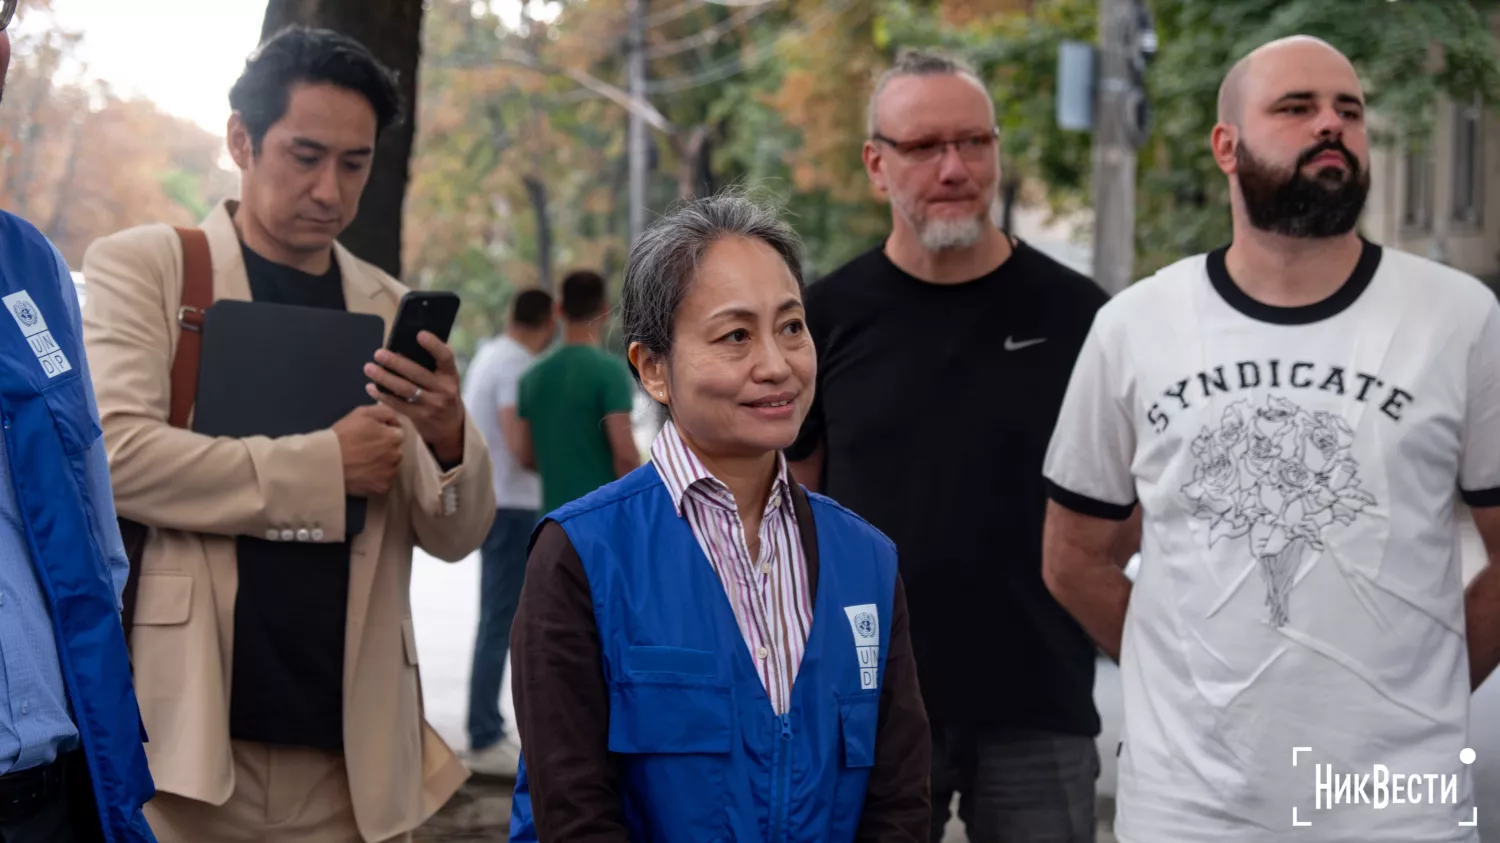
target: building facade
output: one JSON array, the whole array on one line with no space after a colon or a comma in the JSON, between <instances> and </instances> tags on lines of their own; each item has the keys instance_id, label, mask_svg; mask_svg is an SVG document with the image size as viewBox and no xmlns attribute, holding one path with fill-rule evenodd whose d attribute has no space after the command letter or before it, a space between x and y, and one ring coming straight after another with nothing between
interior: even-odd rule
<instances>
[{"instance_id":1,"label":"building facade","mask_svg":"<svg viewBox=\"0 0 1500 843\"><path fill-rule=\"evenodd\" d=\"M1361 229L1373 241L1428 257L1483 278L1493 285L1500 284L1500 112L1483 107L1477 100L1465 103L1445 99L1438 104L1436 125L1431 138L1423 147L1376 146L1371 154L1372 186Z\"/></svg>"}]
</instances>

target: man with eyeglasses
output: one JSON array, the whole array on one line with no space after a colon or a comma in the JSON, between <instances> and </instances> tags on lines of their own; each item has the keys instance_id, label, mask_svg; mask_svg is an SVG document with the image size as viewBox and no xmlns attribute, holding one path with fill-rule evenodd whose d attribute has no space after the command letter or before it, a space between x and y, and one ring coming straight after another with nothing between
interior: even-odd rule
<instances>
[{"instance_id":1,"label":"man with eyeglasses","mask_svg":"<svg viewBox=\"0 0 1500 843\"><path fill-rule=\"evenodd\" d=\"M80 307L69 268L57 249L31 224L0 210L0 300L9 318L0 317L0 560L0 841L7 843L148 843L155 841L141 810L155 791L141 742L142 734L120 614L128 564L115 517L108 464L83 346ZM0 99L11 50L8 30L19 0L6 0L0 7Z\"/></svg>"},{"instance_id":2,"label":"man with eyeglasses","mask_svg":"<svg viewBox=\"0 0 1500 843\"><path fill-rule=\"evenodd\" d=\"M960 814L971 841L1093 841L1098 719L1092 699L1096 650L1086 634L1049 594L1041 577L1041 532L1046 502L1041 465L1074 363L1095 313L1108 298L1097 285L995 227L991 217L1000 172L994 105L975 71L945 56L909 51L879 80L872 95L863 157L871 181L891 199L893 230L884 243L808 288L808 323L820 355L817 396L799 439L788 452L799 480L853 508L896 542L910 601L911 634L933 737L932 840L941 840L954 793L961 794Z\"/></svg>"}]
</instances>

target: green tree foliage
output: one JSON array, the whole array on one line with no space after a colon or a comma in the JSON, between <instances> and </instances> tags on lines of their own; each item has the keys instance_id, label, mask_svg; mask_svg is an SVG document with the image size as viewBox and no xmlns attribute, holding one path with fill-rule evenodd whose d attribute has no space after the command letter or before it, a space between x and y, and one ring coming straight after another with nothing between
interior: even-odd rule
<instances>
[{"instance_id":1,"label":"green tree foliage","mask_svg":"<svg viewBox=\"0 0 1500 843\"><path fill-rule=\"evenodd\" d=\"M1380 143L1421 143L1430 137L1440 96L1500 102L1500 73L1495 36L1497 3L1485 0L1149 0L1161 45L1147 76L1152 132L1141 150L1137 192L1136 268L1141 276L1186 255L1219 246L1230 238L1227 182L1213 160L1207 139L1215 122L1218 85L1230 66L1257 46L1286 35L1305 34L1323 38L1347 54L1360 72L1377 119L1375 138ZM1049 202L1059 213L1086 209L1089 199L1090 135L1059 130L1054 119L1056 56L1062 40L1096 41L1097 0L1038 0L1026 11L973 16L959 24L937 10L893 0L884 9L892 43L940 47L965 55L979 67L996 98L1006 169L1043 185Z\"/></svg>"},{"instance_id":2,"label":"green tree foliage","mask_svg":"<svg viewBox=\"0 0 1500 843\"><path fill-rule=\"evenodd\" d=\"M810 275L815 278L879 242L889 227L889 210L868 184L860 158L867 97L874 78L902 47L939 47L972 60L995 96L1005 178L1064 214L1088 208L1091 137L1058 129L1054 118L1057 51L1063 40L1096 40L1097 0L776 0L750 8L690 0L652 0L648 98L667 126L652 130L652 168L647 200L653 215L683 196L729 184L747 185L783 203L805 243ZM560 278L572 265L600 267L617 282L626 249L626 110L604 90L624 87L625 0L530 1L519 27L471 0L430 0L425 32L421 130L407 215L407 266L422 283L461 290L466 298L463 330L470 339L498 330L512 289ZM1151 134L1141 150L1137 200L1137 272L1141 275L1182 256L1217 246L1229 238L1227 186L1207 147L1219 82L1233 61L1264 42L1297 32L1323 37L1351 56L1366 83L1382 142L1419 143L1430 136L1440 95L1500 101L1496 0L1150 0L1161 44L1147 75L1152 115Z\"/></svg>"},{"instance_id":3,"label":"green tree foliage","mask_svg":"<svg viewBox=\"0 0 1500 843\"><path fill-rule=\"evenodd\" d=\"M1208 139L1216 118L1217 91L1224 74L1235 61L1261 44L1287 35L1306 34L1324 38L1349 56L1362 76L1376 120L1377 143L1421 143L1430 137L1440 94L1464 101L1480 95L1489 103L1500 101L1500 74L1495 37L1497 4L1488 0L1381 0L1150 0L1161 46L1147 74L1152 131L1141 152L1137 194L1136 267L1142 275L1181 257L1226 243L1230 232L1227 182L1213 161ZM1043 183L1053 207L1066 212L1087 206L1090 172L1089 135L1060 131L1054 120L1056 50L1063 39L1094 41L1097 7L1093 0L1041 0L1025 15L1005 15L955 28L926 15L905 18L904 42L947 46L968 55L981 66L996 96L1008 165Z\"/></svg>"},{"instance_id":4,"label":"green tree foliage","mask_svg":"<svg viewBox=\"0 0 1500 843\"><path fill-rule=\"evenodd\" d=\"M1480 96L1489 103L1500 102L1500 71L1492 25L1497 4L1479 0L1430 0L1364 3L1357 0L1240 0L1214 3L1201 0L1157 0L1155 4L1162 49L1148 76L1156 127L1142 158L1138 191L1137 266L1146 272L1192 252L1210 248L1229 239L1227 182L1214 164L1207 139L1214 123L1218 84L1228 67L1255 47L1276 38L1299 33L1324 38L1351 58L1363 79L1371 108L1377 117L1375 137L1381 143L1422 143L1431 136L1440 94L1464 101Z\"/></svg>"}]
</instances>

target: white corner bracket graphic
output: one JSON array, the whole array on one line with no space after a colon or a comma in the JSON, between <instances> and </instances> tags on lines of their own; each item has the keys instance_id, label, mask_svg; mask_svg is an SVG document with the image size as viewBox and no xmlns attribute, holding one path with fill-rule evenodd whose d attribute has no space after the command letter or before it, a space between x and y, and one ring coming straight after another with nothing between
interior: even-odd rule
<instances>
[{"instance_id":1,"label":"white corner bracket graphic","mask_svg":"<svg viewBox=\"0 0 1500 843\"><path fill-rule=\"evenodd\" d=\"M1293 747L1293 766L1298 767L1298 754L1302 752L1312 752L1312 747Z\"/></svg>"},{"instance_id":2,"label":"white corner bracket graphic","mask_svg":"<svg viewBox=\"0 0 1500 843\"><path fill-rule=\"evenodd\" d=\"M1473 809L1473 817L1471 821L1459 821L1458 825L1462 827L1478 827L1477 805Z\"/></svg>"},{"instance_id":3,"label":"white corner bracket graphic","mask_svg":"<svg viewBox=\"0 0 1500 843\"><path fill-rule=\"evenodd\" d=\"M1309 821L1299 821L1298 816L1297 808L1294 806L1292 810L1292 825L1295 827L1307 827L1313 824Z\"/></svg>"}]
</instances>

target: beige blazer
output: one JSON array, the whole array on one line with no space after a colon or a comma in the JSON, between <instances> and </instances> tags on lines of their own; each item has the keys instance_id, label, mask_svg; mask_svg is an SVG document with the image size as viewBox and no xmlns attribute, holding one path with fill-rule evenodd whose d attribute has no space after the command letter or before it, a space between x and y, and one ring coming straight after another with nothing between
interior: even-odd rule
<instances>
[{"instance_id":1,"label":"beige blazer","mask_svg":"<svg viewBox=\"0 0 1500 843\"><path fill-rule=\"evenodd\" d=\"M183 263L178 238L167 225L150 225L121 232L92 244L85 257L84 333L120 515L153 526L143 557L132 643L136 689L149 739L146 749L157 789L221 806L236 789L228 723L237 577L235 535L336 543L345 539L342 459L332 431L280 438L213 438L168 426L171 361L177 341ZM488 451L472 419L467 420L463 465L444 475L409 423L401 472L390 494L369 501L366 527L352 543L344 680L344 741L349 781L358 828L367 841L384 840L415 828L442 806L468 776L462 764L424 720L409 591L414 546L447 561L459 561L481 545L496 513ZM250 288L229 201L215 209L203 224L210 245L215 299L251 299ZM383 317L388 331L405 287L336 245L348 310Z\"/></svg>"}]
</instances>

